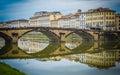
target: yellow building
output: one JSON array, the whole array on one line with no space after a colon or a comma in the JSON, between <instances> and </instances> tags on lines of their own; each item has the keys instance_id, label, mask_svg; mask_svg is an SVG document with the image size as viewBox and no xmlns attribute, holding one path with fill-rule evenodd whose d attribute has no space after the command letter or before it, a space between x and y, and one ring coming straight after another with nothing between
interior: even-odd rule
<instances>
[{"instance_id":1,"label":"yellow building","mask_svg":"<svg viewBox=\"0 0 120 75\"><path fill-rule=\"evenodd\" d=\"M50 15L50 27L59 27L58 24L58 19L62 17L63 15L59 13L57 14L54 13Z\"/></svg>"},{"instance_id":2,"label":"yellow building","mask_svg":"<svg viewBox=\"0 0 120 75\"><path fill-rule=\"evenodd\" d=\"M57 20L63 16L60 12L54 12L50 14L50 20Z\"/></svg>"},{"instance_id":3,"label":"yellow building","mask_svg":"<svg viewBox=\"0 0 120 75\"><path fill-rule=\"evenodd\" d=\"M116 17L116 30L119 31L120 31L120 14L117 14Z\"/></svg>"},{"instance_id":4,"label":"yellow building","mask_svg":"<svg viewBox=\"0 0 120 75\"><path fill-rule=\"evenodd\" d=\"M88 53L85 54L86 58L86 64L87 64L92 67L97 67L103 69L103 68L107 68L114 67L116 64L115 65L116 61L117 58L116 57L117 54L116 53L118 52L114 51L104 51L99 53L87 54Z\"/></svg>"},{"instance_id":5,"label":"yellow building","mask_svg":"<svg viewBox=\"0 0 120 75\"><path fill-rule=\"evenodd\" d=\"M115 12L117 12L108 8L99 8L97 9L91 9L86 12L86 25L92 29L93 28L98 28L104 30L114 30L115 28Z\"/></svg>"}]
</instances>

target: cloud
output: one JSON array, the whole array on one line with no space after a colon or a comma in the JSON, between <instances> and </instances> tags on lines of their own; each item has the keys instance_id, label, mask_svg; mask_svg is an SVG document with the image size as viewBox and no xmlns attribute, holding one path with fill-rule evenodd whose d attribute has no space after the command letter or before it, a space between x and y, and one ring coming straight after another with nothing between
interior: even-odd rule
<instances>
[{"instance_id":1,"label":"cloud","mask_svg":"<svg viewBox=\"0 0 120 75\"><path fill-rule=\"evenodd\" d=\"M3 14L0 14L0 17L5 16L12 19L23 18L27 18L27 19L32 16L35 12L42 11L59 11L63 13L63 14L74 13L78 10L76 9L82 9L84 11L88 11L86 10L100 7L109 7L113 9L119 10L120 8L118 8L120 3L120 1L116 0L24 0L24 1L17 3L13 3L9 5L6 6L6 9L5 9L1 11L0 12L1 13Z\"/></svg>"}]
</instances>

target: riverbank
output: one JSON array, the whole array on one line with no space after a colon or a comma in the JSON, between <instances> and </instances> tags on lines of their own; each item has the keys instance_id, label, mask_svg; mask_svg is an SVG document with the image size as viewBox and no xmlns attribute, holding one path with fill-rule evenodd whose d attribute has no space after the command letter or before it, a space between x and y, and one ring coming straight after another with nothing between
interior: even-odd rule
<instances>
[{"instance_id":1,"label":"riverbank","mask_svg":"<svg viewBox=\"0 0 120 75\"><path fill-rule=\"evenodd\" d=\"M18 70L14 68L13 68L5 63L1 62L0 63L0 75L27 75L25 73L21 72Z\"/></svg>"},{"instance_id":2,"label":"riverbank","mask_svg":"<svg viewBox=\"0 0 120 75\"><path fill-rule=\"evenodd\" d=\"M22 39L29 39L42 40L49 40L49 39L46 35L42 34L27 34L23 36L22 35Z\"/></svg>"}]
</instances>

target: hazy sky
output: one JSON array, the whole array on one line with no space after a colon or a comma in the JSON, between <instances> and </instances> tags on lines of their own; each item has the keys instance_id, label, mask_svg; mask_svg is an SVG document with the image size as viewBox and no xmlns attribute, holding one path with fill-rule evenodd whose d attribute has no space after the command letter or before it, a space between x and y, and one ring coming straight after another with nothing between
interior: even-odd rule
<instances>
[{"instance_id":1,"label":"hazy sky","mask_svg":"<svg viewBox=\"0 0 120 75\"><path fill-rule=\"evenodd\" d=\"M0 0L0 21L3 21L10 20L23 18L28 19L32 16L33 16L34 13L40 11L59 11L64 14L74 13L79 9L81 9L83 11L87 11L88 9L92 9L100 7L108 7L112 9L117 11L117 13L120 13L120 0Z\"/></svg>"}]
</instances>

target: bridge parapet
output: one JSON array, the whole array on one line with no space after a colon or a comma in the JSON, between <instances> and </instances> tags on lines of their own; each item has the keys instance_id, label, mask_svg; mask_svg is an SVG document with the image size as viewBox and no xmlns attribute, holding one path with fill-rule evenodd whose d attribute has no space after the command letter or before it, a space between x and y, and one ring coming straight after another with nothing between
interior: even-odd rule
<instances>
[{"instance_id":1,"label":"bridge parapet","mask_svg":"<svg viewBox=\"0 0 120 75\"><path fill-rule=\"evenodd\" d=\"M31 27L27 28L20 28L16 29L18 28L10 29L0 29L0 32L5 34L9 36L11 39L12 37L12 42L16 43L20 37L29 32L33 31L34 30L38 30L43 31L50 32L54 33L58 38L59 36L60 41L65 41L65 38L70 34L75 32L82 31L86 33L91 35L94 39L95 40L97 41L99 39L99 35L101 35L102 31L97 31L93 30L95 31L89 30L75 29L71 28L73 29L67 28L69 29L57 28L50 28L46 27L48 28L42 27L37 27L39 28L35 27L29 28Z\"/></svg>"},{"instance_id":2,"label":"bridge parapet","mask_svg":"<svg viewBox=\"0 0 120 75\"><path fill-rule=\"evenodd\" d=\"M23 29L21 30L0 30L0 32L6 35L8 35L8 37L12 38L12 42L15 43L17 43L18 40L20 36L21 36L25 33L31 30L29 29Z\"/></svg>"}]
</instances>

